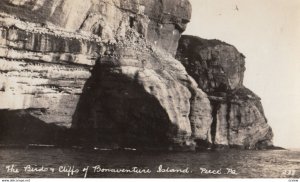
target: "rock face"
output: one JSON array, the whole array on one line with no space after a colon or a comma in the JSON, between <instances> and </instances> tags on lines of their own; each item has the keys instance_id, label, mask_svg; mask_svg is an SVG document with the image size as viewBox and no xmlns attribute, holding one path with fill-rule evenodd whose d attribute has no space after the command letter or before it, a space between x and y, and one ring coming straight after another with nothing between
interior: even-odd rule
<instances>
[{"instance_id":1,"label":"rock face","mask_svg":"<svg viewBox=\"0 0 300 182\"><path fill-rule=\"evenodd\" d=\"M199 87L204 91L208 93L224 92L231 91L238 89L243 87L243 80L245 68L245 63L243 54L239 53L236 48L224 42L217 40L207 40L196 37L190 36L183 36L180 40L180 45L178 49L177 56L187 69L190 75L199 83Z\"/></svg>"},{"instance_id":2,"label":"rock face","mask_svg":"<svg viewBox=\"0 0 300 182\"><path fill-rule=\"evenodd\" d=\"M71 145L176 149L190 149L206 147L210 144L232 146L236 145L251 148L271 143L272 133L266 122L258 97L243 86L244 58L231 46L217 43L219 47L215 48L197 43L190 48L193 52L187 52L187 47L191 46L192 41L180 44L178 55L179 61L174 58L181 34L185 29L191 15L191 7L188 0L87 0L83 3L79 0L1 0L0 6L0 144L33 143ZM7 131L12 131L19 134L15 135Z\"/></svg>"},{"instance_id":3,"label":"rock face","mask_svg":"<svg viewBox=\"0 0 300 182\"><path fill-rule=\"evenodd\" d=\"M1 41L1 100L0 109L21 110L17 115L22 119L34 117L45 123L71 128L79 136L78 143L83 144L110 144L122 146L149 147L160 147L164 148L182 146L195 147L194 139L209 140L209 129L212 121L210 104L206 94L198 88L196 83L187 73L181 63L172 56L176 51L179 38L190 18L191 8L189 2L185 0L178 1L168 0L138 1L108 0L83 2L71 0L33 1L4 0L0 2ZM2 118L8 118L6 112L2 113Z\"/></svg>"},{"instance_id":4,"label":"rock face","mask_svg":"<svg viewBox=\"0 0 300 182\"><path fill-rule=\"evenodd\" d=\"M87 1L83 3L79 0L57 0L43 1L5 0L0 2L0 33L1 81L0 85L1 93L0 109L9 109L46 108L43 113L36 111L40 119L71 127L71 119L74 112L85 82L91 75L90 71L100 57L112 55L112 45L120 39L124 39L128 30L138 31L138 36L145 37L158 47L169 50L171 54L175 54L179 37L190 17L190 5L188 1L163 1L129 1L113 0Z\"/></svg>"},{"instance_id":5,"label":"rock face","mask_svg":"<svg viewBox=\"0 0 300 182\"><path fill-rule=\"evenodd\" d=\"M208 94L212 107L212 113L213 121L211 128L212 142L217 146L235 146L249 148L253 148L272 145L272 140L273 134L271 128L267 123L261 103L260 98L247 88L243 86L243 80L245 68L244 56L238 52L236 48L226 43L216 40L207 40L192 36L182 36L179 43L178 51L176 57L186 67L187 71L197 82L200 88Z\"/></svg>"},{"instance_id":6,"label":"rock face","mask_svg":"<svg viewBox=\"0 0 300 182\"><path fill-rule=\"evenodd\" d=\"M37 23L43 26L48 26L53 25L72 32L81 32L90 33L99 36L105 42L109 41L114 42L121 36L125 36L126 29L130 28L134 29L147 39L154 43L158 47L162 48L173 54L176 53L177 46L180 35L185 29L186 25L189 21L191 16L191 6L188 0L101 0L86 0L84 3L80 0L2 0L0 3L0 11L5 12L20 18L25 21L30 22Z\"/></svg>"},{"instance_id":7,"label":"rock face","mask_svg":"<svg viewBox=\"0 0 300 182\"><path fill-rule=\"evenodd\" d=\"M134 32L129 32L128 38L121 42L115 44L113 55L112 57L102 57L92 72L92 77L87 81L86 86L74 116L73 126L77 128L83 128L91 126L99 131L95 137L99 139L106 137L105 141L121 144L127 146L136 146L140 145L153 146L160 143L165 147L170 142L179 146L193 145L193 138L207 139L209 126L212 120L210 113L211 109L207 95L199 89L194 81L186 72L183 66L169 54L168 54L148 45L144 40L139 38ZM207 124L206 128L203 123ZM194 132L198 130L202 132Z\"/></svg>"}]
</instances>

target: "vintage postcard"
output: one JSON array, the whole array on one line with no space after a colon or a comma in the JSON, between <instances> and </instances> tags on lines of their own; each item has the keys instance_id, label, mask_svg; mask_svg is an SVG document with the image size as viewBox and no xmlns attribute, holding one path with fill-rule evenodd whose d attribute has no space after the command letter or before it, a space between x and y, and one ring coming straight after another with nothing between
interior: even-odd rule
<instances>
[{"instance_id":1,"label":"vintage postcard","mask_svg":"<svg viewBox=\"0 0 300 182\"><path fill-rule=\"evenodd\" d=\"M56 178L70 179L79 178L153 178L242 179L280 179L284 181L298 182L300 175L300 129L299 118L300 84L298 79L300 75L300 1L295 0L145 0L0 0L0 180L7 181Z\"/></svg>"}]
</instances>

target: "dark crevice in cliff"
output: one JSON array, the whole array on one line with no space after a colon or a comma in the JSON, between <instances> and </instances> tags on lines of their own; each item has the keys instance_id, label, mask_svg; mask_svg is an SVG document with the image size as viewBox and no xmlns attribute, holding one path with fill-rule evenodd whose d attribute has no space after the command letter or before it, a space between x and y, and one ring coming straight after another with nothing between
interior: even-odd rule
<instances>
[{"instance_id":1,"label":"dark crevice in cliff","mask_svg":"<svg viewBox=\"0 0 300 182\"><path fill-rule=\"evenodd\" d=\"M217 130L217 125L218 115L218 111L220 108L220 103L216 101L211 100L212 112L212 116L213 120L212 121L210 133L212 138L212 143L215 143L215 139Z\"/></svg>"},{"instance_id":2,"label":"dark crevice in cliff","mask_svg":"<svg viewBox=\"0 0 300 182\"><path fill-rule=\"evenodd\" d=\"M185 29L184 27L183 27L179 24L174 24L175 28L176 29L180 32L178 33L183 33Z\"/></svg>"},{"instance_id":3,"label":"dark crevice in cliff","mask_svg":"<svg viewBox=\"0 0 300 182\"><path fill-rule=\"evenodd\" d=\"M82 22L79 28L79 30L82 30L85 24L89 18L90 16L90 14L88 13Z\"/></svg>"},{"instance_id":4,"label":"dark crevice in cliff","mask_svg":"<svg viewBox=\"0 0 300 182\"><path fill-rule=\"evenodd\" d=\"M92 33L99 36L100 37L102 37L103 31L103 27L99 24L94 24L91 31Z\"/></svg>"},{"instance_id":5,"label":"dark crevice in cliff","mask_svg":"<svg viewBox=\"0 0 300 182\"><path fill-rule=\"evenodd\" d=\"M192 107L195 101L194 100L196 96L195 91L192 89L188 87L187 87L189 90L191 94L191 96L189 100L190 104L190 111L188 117L190 121L192 135L191 136L193 139L195 135L195 129L196 131L195 124L193 121L192 123L192 117L191 119L192 115L192 109L193 109Z\"/></svg>"},{"instance_id":6,"label":"dark crevice in cliff","mask_svg":"<svg viewBox=\"0 0 300 182\"><path fill-rule=\"evenodd\" d=\"M239 108L238 113L235 114L237 114L236 116L237 122L238 120L237 133L239 133L239 130L241 126L242 122L241 110Z\"/></svg>"},{"instance_id":7,"label":"dark crevice in cliff","mask_svg":"<svg viewBox=\"0 0 300 182\"><path fill-rule=\"evenodd\" d=\"M129 19L129 25L132 29L134 27L135 21L136 21L134 17L130 16Z\"/></svg>"},{"instance_id":8,"label":"dark crevice in cliff","mask_svg":"<svg viewBox=\"0 0 300 182\"><path fill-rule=\"evenodd\" d=\"M227 98L227 103L225 104L227 104L226 119L227 124L226 128L227 132L227 139L229 145L230 139L230 134L231 130L230 121L231 107L231 102L229 98Z\"/></svg>"}]
</instances>

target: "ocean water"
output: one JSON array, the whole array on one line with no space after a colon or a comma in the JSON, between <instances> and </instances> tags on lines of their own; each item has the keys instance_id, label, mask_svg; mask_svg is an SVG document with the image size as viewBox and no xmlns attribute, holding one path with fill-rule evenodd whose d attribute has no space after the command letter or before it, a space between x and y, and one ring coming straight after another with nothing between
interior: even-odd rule
<instances>
[{"instance_id":1,"label":"ocean water","mask_svg":"<svg viewBox=\"0 0 300 182\"><path fill-rule=\"evenodd\" d=\"M102 177L116 178L120 177L125 178L150 178L154 177L159 178L163 177L184 178L300 178L300 150L267 150L263 151L249 150L233 150L215 151L193 152L172 152L116 151L86 150L72 149L46 148L27 149L13 148L0 148L0 178L9 178L16 177L23 178L27 177L32 178L53 178L51 177L60 178L81 178L85 177L104 178Z\"/></svg>"}]
</instances>

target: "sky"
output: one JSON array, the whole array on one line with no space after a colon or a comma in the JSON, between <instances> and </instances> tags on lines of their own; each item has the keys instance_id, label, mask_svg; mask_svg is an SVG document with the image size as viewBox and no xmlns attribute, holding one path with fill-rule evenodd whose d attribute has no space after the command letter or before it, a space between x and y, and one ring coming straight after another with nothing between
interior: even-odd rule
<instances>
[{"instance_id":1,"label":"sky","mask_svg":"<svg viewBox=\"0 0 300 182\"><path fill-rule=\"evenodd\" d=\"M300 64L300 0L190 0L193 9L192 18L184 34L195 35L203 38L212 39L219 39L233 45L246 56L246 69L244 81L244 85L249 88L261 97L263 106L269 124L272 128L274 133L274 145L289 148L300 148Z\"/></svg>"}]
</instances>

